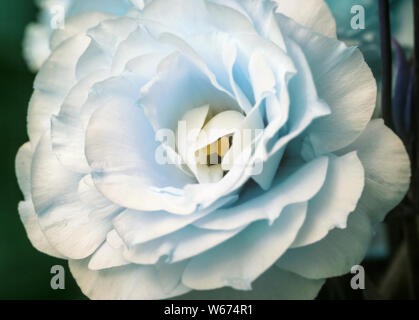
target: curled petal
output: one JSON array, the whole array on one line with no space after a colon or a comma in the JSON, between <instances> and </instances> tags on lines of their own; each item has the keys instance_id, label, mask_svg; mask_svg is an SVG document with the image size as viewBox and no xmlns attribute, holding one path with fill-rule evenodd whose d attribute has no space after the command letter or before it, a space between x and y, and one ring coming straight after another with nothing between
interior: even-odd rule
<instances>
[{"instance_id":1,"label":"curled petal","mask_svg":"<svg viewBox=\"0 0 419 320\"><path fill-rule=\"evenodd\" d=\"M307 206L307 202L288 206L283 214L270 226L266 221L256 222L235 237L210 250L196 257L192 258L188 264L182 277L182 282L190 288L202 290L215 289L227 286L240 290L250 290L252 282L272 265L288 248L295 238L305 218Z\"/></svg>"},{"instance_id":2,"label":"curled petal","mask_svg":"<svg viewBox=\"0 0 419 320\"><path fill-rule=\"evenodd\" d=\"M185 262L181 263L158 266L144 266L132 264L127 265L104 270L93 271L88 268L89 259L83 260L69 260L69 266L72 274L83 293L92 299L109 300L146 300L165 299L186 293L191 290L180 283L181 275L185 267Z\"/></svg>"}]
</instances>

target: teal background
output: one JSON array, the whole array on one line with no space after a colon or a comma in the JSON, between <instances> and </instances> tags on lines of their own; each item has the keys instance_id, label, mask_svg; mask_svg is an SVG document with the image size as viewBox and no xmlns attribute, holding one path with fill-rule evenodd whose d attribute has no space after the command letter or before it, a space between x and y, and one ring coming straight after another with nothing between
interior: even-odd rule
<instances>
[{"instance_id":1,"label":"teal background","mask_svg":"<svg viewBox=\"0 0 419 320\"><path fill-rule=\"evenodd\" d=\"M27 107L32 91L34 76L27 68L22 56L22 39L25 26L31 21L35 21L37 12L32 0L2 0L0 4L0 130L0 175L1 179L0 186L0 299L83 299L84 297L72 278L66 261L53 258L39 252L33 248L27 237L17 211L17 204L23 198L16 181L14 166L14 159L19 147L28 140L26 132L26 119ZM66 270L66 290L53 290L50 286L51 276L50 271L52 266L58 264L64 266Z\"/></svg>"}]
</instances>

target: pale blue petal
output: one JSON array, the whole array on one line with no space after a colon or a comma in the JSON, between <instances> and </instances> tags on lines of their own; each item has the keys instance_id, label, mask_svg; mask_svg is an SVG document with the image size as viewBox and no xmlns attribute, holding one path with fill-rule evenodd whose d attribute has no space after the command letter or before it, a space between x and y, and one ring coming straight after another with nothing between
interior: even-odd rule
<instances>
[{"instance_id":1,"label":"pale blue petal","mask_svg":"<svg viewBox=\"0 0 419 320\"><path fill-rule=\"evenodd\" d=\"M20 189L24 195L25 201L21 201L18 206L18 210L20 218L23 224L28 237L33 246L38 250L44 253L57 257L62 258L62 255L53 248L43 233L38 222L38 218L33 205L31 193L31 175L32 151L30 142L26 142L19 150L15 162L17 179Z\"/></svg>"},{"instance_id":2,"label":"pale blue petal","mask_svg":"<svg viewBox=\"0 0 419 320\"><path fill-rule=\"evenodd\" d=\"M97 12L83 12L77 15L69 17L65 21L65 28L58 29L53 32L50 39L50 47L53 52L63 43L71 38L85 34L87 30L97 25L101 22L107 19L113 18L113 16L111 15L96 11Z\"/></svg>"},{"instance_id":3,"label":"pale blue petal","mask_svg":"<svg viewBox=\"0 0 419 320\"><path fill-rule=\"evenodd\" d=\"M304 277L312 279L321 279L339 276L348 273L352 266L360 264L364 258L373 235L373 229L368 217L365 213L360 210L356 210L349 217L346 229L334 229L323 239L313 244L295 249L289 249L278 261L276 265L282 269L299 274Z\"/></svg>"},{"instance_id":4,"label":"pale blue petal","mask_svg":"<svg viewBox=\"0 0 419 320\"><path fill-rule=\"evenodd\" d=\"M89 40L86 36L77 36L65 42L58 48L54 51L38 73L34 85L35 90L33 95L29 104L28 117L28 133L32 144L34 148L45 131L50 128L50 119L51 115L58 113L61 104L69 91L76 81L75 74L75 66L79 57L88 46Z\"/></svg>"},{"instance_id":5,"label":"pale blue petal","mask_svg":"<svg viewBox=\"0 0 419 320\"><path fill-rule=\"evenodd\" d=\"M277 170L286 148L290 142L301 135L316 119L324 116L330 113L330 109L324 102L319 99L310 69L304 54L294 42L288 40L287 43L290 55L294 57L293 64L297 72L294 76L292 73L292 69L290 65L288 71L280 75L280 89L279 99L275 96L267 97L267 110L270 120L264 137L259 148L263 148L258 154L263 164L263 172L259 175L254 176L253 179L265 190L269 189L273 180L274 174ZM277 131L282 128L281 132Z\"/></svg>"},{"instance_id":6,"label":"pale blue petal","mask_svg":"<svg viewBox=\"0 0 419 320\"><path fill-rule=\"evenodd\" d=\"M376 82L360 51L353 47L347 47L343 42L327 37L304 28L282 15L278 15L278 21L285 35L297 43L306 56L320 98L327 102L332 111L330 115L316 121L307 132L310 144L315 148L315 157L323 153L332 152L344 147L355 140L367 125L375 108L376 92Z\"/></svg>"},{"instance_id":7,"label":"pale blue petal","mask_svg":"<svg viewBox=\"0 0 419 320\"><path fill-rule=\"evenodd\" d=\"M132 19L123 17L115 19L105 20L95 27L87 31L87 35L92 39L89 46L80 58L76 67L76 74L78 79L85 77L91 73L101 69L110 69L114 59L114 55L121 42L125 40L133 31L137 29L137 23Z\"/></svg>"},{"instance_id":8,"label":"pale blue petal","mask_svg":"<svg viewBox=\"0 0 419 320\"><path fill-rule=\"evenodd\" d=\"M16 156L15 163L15 169L18 183L19 187L23 194L25 199L31 198L31 170L32 154L32 150L30 142L27 142L20 147Z\"/></svg>"},{"instance_id":9,"label":"pale blue petal","mask_svg":"<svg viewBox=\"0 0 419 320\"><path fill-rule=\"evenodd\" d=\"M353 150L358 150L358 155L365 169L365 187L356 209L349 217L346 229L334 229L323 239L311 245L289 250L278 262L278 266L307 277L317 279L337 276L347 273L353 265L359 264L364 257L374 232L373 226L384 218L385 214L401 201L404 196L409 185L410 169L409 161L403 145L398 137L384 126L383 120L373 120L353 145L339 152L344 154Z\"/></svg>"},{"instance_id":10,"label":"pale blue petal","mask_svg":"<svg viewBox=\"0 0 419 320\"><path fill-rule=\"evenodd\" d=\"M28 200L20 202L18 208L19 215L25 229L28 238L33 246L39 251L54 257L64 259L65 257L54 248L50 243L42 231L38 221L38 217L34 209L33 204L30 198Z\"/></svg>"},{"instance_id":11,"label":"pale blue petal","mask_svg":"<svg viewBox=\"0 0 419 320\"><path fill-rule=\"evenodd\" d=\"M82 107L86 101L90 90L94 83L104 80L107 76L107 72L96 72L77 83L70 91L63 103L57 116L52 116L51 121L51 131L52 147L55 154L62 165L76 172L85 173L90 172L90 168L87 162L84 151L85 143L85 132L80 117Z\"/></svg>"},{"instance_id":12,"label":"pale blue petal","mask_svg":"<svg viewBox=\"0 0 419 320\"><path fill-rule=\"evenodd\" d=\"M234 99L227 94L214 87L207 75L199 69L187 58L178 54L173 54L164 60L159 67L158 74L149 84L142 88L139 102L144 109L147 117L155 130L162 128L176 130L178 122L185 113L193 108L209 104L212 109L216 112L233 109L240 110ZM161 92L171 92L171 95L162 95Z\"/></svg>"},{"instance_id":13,"label":"pale blue petal","mask_svg":"<svg viewBox=\"0 0 419 320\"><path fill-rule=\"evenodd\" d=\"M211 31L211 20L204 0L171 0L170 3L165 0L153 0L141 13L141 22L146 24L148 26L153 26L153 24L159 24L167 30L179 35L202 34ZM184 22L188 20L188 24ZM194 28L190 28L192 24Z\"/></svg>"},{"instance_id":14,"label":"pale blue petal","mask_svg":"<svg viewBox=\"0 0 419 320\"><path fill-rule=\"evenodd\" d=\"M193 257L206 251L224 242L238 234L243 229L227 230L208 230L197 228L192 226L188 226L178 231L151 241L139 244L127 249L123 255L125 259L137 264L156 264L160 262L169 263L173 263Z\"/></svg>"},{"instance_id":15,"label":"pale blue petal","mask_svg":"<svg viewBox=\"0 0 419 320\"><path fill-rule=\"evenodd\" d=\"M155 158L156 150L159 146L155 139L155 134L143 112L140 108L128 103L117 104L109 103L94 112L88 126L86 136L86 156L93 171L92 176L96 185L103 194L113 202L121 206L138 210L151 211L162 210L179 213L190 213L195 210L196 204L188 202L183 195L182 188L187 184L192 182L191 178L187 176L174 165L168 164L159 164ZM169 187L173 189L171 193L162 189Z\"/></svg>"},{"instance_id":16,"label":"pale blue petal","mask_svg":"<svg viewBox=\"0 0 419 320\"><path fill-rule=\"evenodd\" d=\"M340 157L331 157L329 161L329 165L325 183L317 195L309 201L307 216L306 220L297 237L293 244L293 247L301 247L318 241L325 237L329 231L335 228L346 228L347 219L349 215L356 207L364 186L364 169L361 162L357 156L355 151Z\"/></svg>"},{"instance_id":17,"label":"pale blue petal","mask_svg":"<svg viewBox=\"0 0 419 320\"><path fill-rule=\"evenodd\" d=\"M251 291L235 290L229 287L208 291L193 291L187 294L177 297L177 299L194 300L307 300L314 299L325 282L324 280L315 280L302 277L294 273L285 271L273 266L259 277L253 282Z\"/></svg>"},{"instance_id":18,"label":"pale blue petal","mask_svg":"<svg viewBox=\"0 0 419 320\"><path fill-rule=\"evenodd\" d=\"M272 187L269 191L263 192L258 187L250 189L241 196L240 202L230 208L220 209L209 215L195 222L194 225L204 228L218 230L224 230L235 229L241 227L258 220L269 220L271 223L281 216L283 211L288 205L307 201L317 194L325 181L328 164L328 157L323 157L311 162L300 168L290 167L282 167L276 179L276 185Z\"/></svg>"},{"instance_id":19,"label":"pale blue petal","mask_svg":"<svg viewBox=\"0 0 419 320\"><path fill-rule=\"evenodd\" d=\"M150 35L148 31L143 27L139 26L136 30L130 33L125 40L120 43L115 52L113 61L112 70L113 74L118 74L123 71L128 61L145 56L157 56L161 61L161 54L168 54L172 49L160 43ZM146 73L143 76L148 78L147 81L153 76L148 73L149 67L147 67L142 71Z\"/></svg>"},{"instance_id":20,"label":"pale blue petal","mask_svg":"<svg viewBox=\"0 0 419 320\"><path fill-rule=\"evenodd\" d=\"M218 208L232 203L237 200L237 196L229 196L218 201L212 206L208 208L189 215L174 215L170 213L162 211L158 212L151 212L131 210L126 210L113 221L115 228L124 241L129 247L152 240L156 239L181 229L187 226L197 220L211 213Z\"/></svg>"},{"instance_id":21,"label":"pale blue petal","mask_svg":"<svg viewBox=\"0 0 419 320\"><path fill-rule=\"evenodd\" d=\"M142 266L133 264L109 269L94 271L88 268L89 259L83 260L69 260L70 271L84 294L90 298L96 300L148 300L165 299L186 293L191 290L180 283L182 273L185 267L185 263L181 263L157 266Z\"/></svg>"},{"instance_id":22,"label":"pale blue petal","mask_svg":"<svg viewBox=\"0 0 419 320\"><path fill-rule=\"evenodd\" d=\"M64 255L71 258L83 258L94 252L103 241L107 233L112 227L111 221L118 212L112 205L101 208L96 208L81 201L78 190L82 175L73 173L61 165L52 151L50 138L48 131L43 137L34 153L31 174L33 203L37 214L41 228L51 245ZM97 217L93 218L92 213L96 211Z\"/></svg>"},{"instance_id":23,"label":"pale blue petal","mask_svg":"<svg viewBox=\"0 0 419 320\"><path fill-rule=\"evenodd\" d=\"M256 279L264 272L286 251L293 241L305 219L307 203L300 203L288 207L274 223L270 225L265 221L258 222L253 224L235 237L204 253L191 259L186 268L182 277L182 282L187 286L194 289L202 290L215 289L227 286L240 290L250 290L252 282Z\"/></svg>"},{"instance_id":24,"label":"pale blue petal","mask_svg":"<svg viewBox=\"0 0 419 320\"><path fill-rule=\"evenodd\" d=\"M84 35L78 35L66 41L53 51L51 55L37 74L34 84L34 89L50 92L64 96L75 83L76 81L75 67L80 57L90 43L90 39ZM59 77L60 81L56 81Z\"/></svg>"},{"instance_id":25,"label":"pale blue petal","mask_svg":"<svg viewBox=\"0 0 419 320\"><path fill-rule=\"evenodd\" d=\"M95 252L91 257L88 266L89 270L99 270L106 269L123 266L130 264L130 262L126 260L123 256L123 246L118 247L114 247L113 244L108 241L110 233L114 233L117 237L117 235L114 229L108 233L107 239Z\"/></svg>"},{"instance_id":26,"label":"pale blue petal","mask_svg":"<svg viewBox=\"0 0 419 320\"><path fill-rule=\"evenodd\" d=\"M388 128L384 124L383 120L372 120L365 130L357 140L346 148L337 152L340 154L344 154L355 149L365 169L365 188L360 203L361 208L370 218L373 224L381 222L389 211L402 201L409 187L411 174L409 157L403 144L399 138Z\"/></svg>"},{"instance_id":27,"label":"pale blue petal","mask_svg":"<svg viewBox=\"0 0 419 320\"><path fill-rule=\"evenodd\" d=\"M276 12L284 15L294 20L298 23L309 29L322 34L328 37L336 38L336 23L332 13L328 6L324 0L296 0L288 1L274 0L277 4Z\"/></svg>"}]
</instances>

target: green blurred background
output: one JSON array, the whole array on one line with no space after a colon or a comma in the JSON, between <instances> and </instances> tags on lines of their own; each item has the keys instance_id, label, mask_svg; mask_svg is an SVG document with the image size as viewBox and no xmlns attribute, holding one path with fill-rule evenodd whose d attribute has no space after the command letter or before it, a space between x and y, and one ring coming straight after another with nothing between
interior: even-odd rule
<instances>
[{"instance_id":1,"label":"green blurred background","mask_svg":"<svg viewBox=\"0 0 419 320\"><path fill-rule=\"evenodd\" d=\"M36 20L37 10L32 0L2 0L0 4L0 104L1 111L0 120L0 144L1 148L0 167L1 176L0 195L0 299L84 299L84 297L72 278L66 261L53 258L39 252L33 248L28 239L17 212L17 204L23 198L16 181L14 166L14 159L19 147L28 140L26 132L26 119L27 107L32 91L34 76L28 69L22 57L22 39L25 26L30 22ZM53 290L50 286L51 276L50 271L52 266L58 264L64 266L66 271L65 284L65 290Z\"/></svg>"}]
</instances>

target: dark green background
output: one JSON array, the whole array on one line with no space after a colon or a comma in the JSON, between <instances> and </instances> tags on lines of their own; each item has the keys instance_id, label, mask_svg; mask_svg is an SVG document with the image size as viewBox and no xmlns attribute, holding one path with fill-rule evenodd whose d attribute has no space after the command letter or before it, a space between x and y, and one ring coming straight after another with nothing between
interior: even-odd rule
<instances>
[{"instance_id":1,"label":"dark green background","mask_svg":"<svg viewBox=\"0 0 419 320\"><path fill-rule=\"evenodd\" d=\"M14 169L14 159L19 147L28 140L26 132L26 120L27 106L31 95L34 76L27 68L22 58L22 39L25 26L31 21L35 21L37 12L32 0L1 0L0 7L0 128L0 144L1 148L0 165L1 180L0 185L0 299L80 299L84 297L72 278L66 261L52 258L39 252L33 248L27 237L17 211L17 204L23 198L17 184ZM66 270L66 290L53 290L50 286L50 280L53 275L50 272L51 267L57 264L64 266Z\"/></svg>"}]
</instances>

